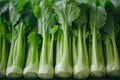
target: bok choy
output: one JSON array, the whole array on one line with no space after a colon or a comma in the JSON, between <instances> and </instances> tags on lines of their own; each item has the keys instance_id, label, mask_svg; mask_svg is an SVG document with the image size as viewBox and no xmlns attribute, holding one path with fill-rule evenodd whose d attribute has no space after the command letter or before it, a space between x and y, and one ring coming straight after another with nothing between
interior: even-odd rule
<instances>
[{"instance_id":1,"label":"bok choy","mask_svg":"<svg viewBox=\"0 0 120 80\"><path fill-rule=\"evenodd\" d=\"M57 30L57 26L54 26L56 22L55 16L54 12L52 8L52 4L51 2L46 0L42 0L39 5L39 6L35 8L34 13L35 15L38 19L38 33L41 34L42 38L43 38L42 43L42 47L40 57L39 65L38 76L41 78L47 79L49 78L53 78L54 73L53 62L53 51L54 39L54 35Z\"/></svg>"},{"instance_id":2,"label":"bok choy","mask_svg":"<svg viewBox=\"0 0 120 80\"><path fill-rule=\"evenodd\" d=\"M92 43L91 48L92 46L92 52L90 52L90 72L91 76L97 77L101 77L105 75L106 71L104 60L102 47L101 40L100 28L102 28L105 23L106 19L106 12L103 6L99 5L93 3L91 7L90 15L89 20L89 24L92 36Z\"/></svg>"},{"instance_id":3,"label":"bok choy","mask_svg":"<svg viewBox=\"0 0 120 80\"><path fill-rule=\"evenodd\" d=\"M57 15L58 22L60 25L60 29L63 30L59 32L61 32L57 40L57 44L56 59L55 74L57 76L65 78L70 77L72 74L72 63L70 51L69 48L70 50L69 38L70 34L69 36L69 29L73 21L79 16L79 12L80 12L79 8L75 2L70 0L63 0L59 1L56 1L54 7L54 9Z\"/></svg>"}]
</instances>

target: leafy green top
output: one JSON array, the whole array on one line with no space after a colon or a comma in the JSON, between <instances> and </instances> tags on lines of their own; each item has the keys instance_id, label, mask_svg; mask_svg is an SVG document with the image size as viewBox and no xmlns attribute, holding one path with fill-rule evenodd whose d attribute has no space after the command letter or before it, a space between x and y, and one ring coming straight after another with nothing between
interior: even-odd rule
<instances>
[{"instance_id":1,"label":"leafy green top","mask_svg":"<svg viewBox=\"0 0 120 80\"><path fill-rule=\"evenodd\" d=\"M98 30L99 28L100 30L101 26L102 28L105 23L106 19L106 14L107 14L104 8L104 7L98 5L98 7L96 4L92 4L90 13L89 24L92 31L94 28Z\"/></svg>"},{"instance_id":2,"label":"leafy green top","mask_svg":"<svg viewBox=\"0 0 120 80\"><path fill-rule=\"evenodd\" d=\"M39 5L40 10L39 8L40 12L38 20L38 33L41 34L44 32L47 33L49 33L51 27L56 23L54 11L53 11L51 2L50 1L42 0ZM37 12L39 12L38 10ZM36 14L37 14L37 13L36 12Z\"/></svg>"},{"instance_id":3,"label":"leafy green top","mask_svg":"<svg viewBox=\"0 0 120 80\"><path fill-rule=\"evenodd\" d=\"M120 26L115 19L115 8L111 2L109 2L107 3L106 4L107 18L106 24L103 29L105 33L107 33L112 39L113 36L116 37L120 30Z\"/></svg>"},{"instance_id":4,"label":"leafy green top","mask_svg":"<svg viewBox=\"0 0 120 80\"><path fill-rule=\"evenodd\" d=\"M79 15L80 10L76 3L69 0L63 0L55 2L55 4L54 9L56 13L58 16L57 15L58 19L58 22L62 25L62 29L64 30L64 26L67 24L69 27L71 24Z\"/></svg>"},{"instance_id":5,"label":"leafy green top","mask_svg":"<svg viewBox=\"0 0 120 80\"><path fill-rule=\"evenodd\" d=\"M10 21L12 25L12 27L16 25L19 20L21 16L16 10L16 9L12 2L10 2L9 5L9 15Z\"/></svg>"},{"instance_id":6,"label":"leafy green top","mask_svg":"<svg viewBox=\"0 0 120 80\"><path fill-rule=\"evenodd\" d=\"M54 26L51 30L51 34L53 35L57 32L58 28L58 25L54 25Z\"/></svg>"},{"instance_id":7,"label":"leafy green top","mask_svg":"<svg viewBox=\"0 0 120 80\"><path fill-rule=\"evenodd\" d=\"M28 37L28 43L31 45L36 45L36 46L40 44L41 42L39 37L37 33L36 32L32 32L28 35L27 39Z\"/></svg>"},{"instance_id":8,"label":"leafy green top","mask_svg":"<svg viewBox=\"0 0 120 80\"><path fill-rule=\"evenodd\" d=\"M85 8L81 8L81 11L79 16L76 21L76 24L79 26L77 27L82 27L83 25L87 23L87 12Z\"/></svg>"}]
</instances>

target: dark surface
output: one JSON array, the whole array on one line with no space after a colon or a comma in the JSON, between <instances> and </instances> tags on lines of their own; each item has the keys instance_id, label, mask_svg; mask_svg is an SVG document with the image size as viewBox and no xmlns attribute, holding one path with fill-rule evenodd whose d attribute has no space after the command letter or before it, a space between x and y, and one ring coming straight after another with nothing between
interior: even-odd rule
<instances>
[{"instance_id":1,"label":"dark surface","mask_svg":"<svg viewBox=\"0 0 120 80\"><path fill-rule=\"evenodd\" d=\"M63 78L58 78L56 77L52 79L48 79L49 80L120 80L120 76L119 78L108 77L96 78L90 77L86 79L76 79L72 77L70 78L65 78L67 79ZM46 79L36 78L37 79L32 79L20 78L10 79L4 78L0 78L0 80L46 80Z\"/></svg>"}]
</instances>

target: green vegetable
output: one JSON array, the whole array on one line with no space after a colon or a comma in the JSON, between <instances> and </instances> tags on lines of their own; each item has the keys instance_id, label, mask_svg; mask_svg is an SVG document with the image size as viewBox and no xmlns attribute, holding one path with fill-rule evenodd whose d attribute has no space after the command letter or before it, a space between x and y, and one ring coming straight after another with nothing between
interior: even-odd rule
<instances>
[{"instance_id":1,"label":"green vegetable","mask_svg":"<svg viewBox=\"0 0 120 80\"><path fill-rule=\"evenodd\" d=\"M92 52L90 54L90 72L91 76L97 77L101 77L105 75L106 71L105 65L104 62L103 52L102 48L101 39L101 35L99 29L102 28L105 23L106 17L106 12L103 6L98 5L94 4L92 4L90 13L89 24L91 30L92 38L92 43L91 48L92 46Z\"/></svg>"},{"instance_id":2,"label":"green vegetable","mask_svg":"<svg viewBox=\"0 0 120 80\"><path fill-rule=\"evenodd\" d=\"M7 13L8 5L7 1L0 1L0 77L5 77L6 75L6 71L8 56L8 40L7 42L8 38L7 36L8 34L7 30L8 28L7 22L8 24L7 20L6 16L7 18Z\"/></svg>"},{"instance_id":3,"label":"green vegetable","mask_svg":"<svg viewBox=\"0 0 120 80\"><path fill-rule=\"evenodd\" d=\"M120 59L119 59L118 50L117 51L116 42L113 44L113 42L109 35L106 35L104 39L104 45L105 45L105 54L106 54L106 68L107 68L107 74L108 76L112 76L112 77L119 77L120 76L120 69L119 66L120 66ZM114 46L113 46L114 45Z\"/></svg>"},{"instance_id":4,"label":"green vegetable","mask_svg":"<svg viewBox=\"0 0 120 80\"><path fill-rule=\"evenodd\" d=\"M42 44L42 48L40 56L39 66L38 75L40 78L49 79L49 78L53 78L54 73L53 62L53 51L54 39L54 35L57 30L57 26L54 26L55 22L56 24L55 15L53 11L52 6L52 5L50 1L42 0L39 5L39 8L41 8L36 10L40 10L40 12L38 19L38 33L42 35L43 39ZM33 12L35 13L33 14L39 14L37 13ZM37 11L35 12L39 12L39 11Z\"/></svg>"},{"instance_id":5,"label":"green vegetable","mask_svg":"<svg viewBox=\"0 0 120 80\"><path fill-rule=\"evenodd\" d=\"M86 48L87 44L86 46L87 30L86 32L87 28L86 25L87 21L87 17L86 13L88 13L87 10L88 9L82 8L81 7L81 11L79 17L76 21L77 27L78 27L77 32L77 36L76 37L78 38L75 38L74 34L72 40L73 38L73 49L72 47L73 51L73 68L74 76L75 78L84 79L88 77L89 75L89 64L88 59L87 46Z\"/></svg>"},{"instance_id":6,"label":"green vegetable","mask_svg":"<svg viewBox=\"0 0 120 80\"><path fill-rule=\"evenodd\" d=\"M107 21L105 26L104 29L105 34L103 35L105 35L104 40L105 42L104 43L105 47L106 61L107 74L108 76L119 77L120 75L120 59L116 43L116 38L118 34L120 31L120 25L116 25L119 23L115 23L118 21L115 21L114 12L114 10L112 10L113 7L111 3L110 5L106 5L106 9L108 14L107 17ZM111 9L111 12L110 10Z\"/></svg>"},{"instance_id":7,"label":"green vegetable","mask_svg":"<svg viewBox=\"0 0 120 80\"><path fill-rule=\"evenodd\" d=\"M36 32L31 32L28 36L28 40L29 46L27 60L26 65L23 72L24 76L28 78L36 78L37 77L38 67L38 59L39 61L38 56L38 47L40 43L40 40Z\"/></svg>"},{"instance_id":8,"label":"green vegetable","mask_svg":"<svg viewBox=\"0 0 120 80\"><path fill-rule=\"evenodd\" d=\"M20 16L19 12L18 14L13 4L12 5L12 1L9 6L9 13L11 25L12 26L11 29L11 36L12 34L11 39L11 44L9 57L7 66L6 75L6 76L11 78L20 77L22 76L22 71L24 63L25 46L25 25L24 27L22 20L18 25L17 23L19 20Z\"/></svg>"},{"instance_id":9,"label":"green vegetable","mask_svg":"<svg viewBox=\"0 0 120 80\"><path fill-rule=\"evenodd\" d=\"M7 54L8 56L7 51L7 45L6 32L6 28L1 19L0 20L0 77L5 77L6 73L7 61Z\"/></svg>"},{"instance_id":10,"label":"green vegetable","mask_svg":"<svg viewBox=\"0 0 120 80\"><path fill-rule=\"evenodd\" d=\"M58 33L57 43L56 58L55 74L57 76L65 78L70 77L72 74L72 64L71 55L69 49L70 49L69 46L70 48L69 39L69 29L72 23L78 16L80 11L78 6L77 5L74 1L66 0L63 0L55 2L55 4L54 9L57 15L58 21L59 22L61 26L60 27L62 31L59 32L61 33Z\"/></svg>"},{"instance_id":11,"label":"green vegetable","mask_svg":"<svg viewBox=\"0 0 120 80\"><path fill-rule=\"evenodd\" d=\"M8 1L3 0L5 1L1 1L0 4L0 17L4 12L5 14L7 10L9 5L7 2Z\"/></svg>"},{"instance_id":12,"label":"green vegetable","mask_svg":"<svg viewBox=\"0 0 120 80\"><path fill-rule=\"evenodd\" d=\"M44 79L52 79L54 76L62 78L70 78L72 75L76 79L85 79L89 77L102 77L106 75L110 77L119 77L120 75L120 45L120 1L118 0L0 0L0 78L18 78L22 77L29 78L36 78L38 77Z\"/></svg>"},{"instance_id":13,"label":"green vegetable","mask_svg":"<svg viewBox=\"0 0 120 80\"><path fill-rule=\"evenodd\" d=\"M13 36L12 34L12 40L11 44L10 53L8 61L7 69L6 74L7 77L21 77L22 75L22 70L24 62L24 53L25 49L24 51L25 47L25 43L24 32L22 31L24 31L23 27L24 27L22 23L19 25L17 26L21 28L20 29L18 33L17 34L16 38L14 38L15 32Z\"/></svg>"}]
</instances>

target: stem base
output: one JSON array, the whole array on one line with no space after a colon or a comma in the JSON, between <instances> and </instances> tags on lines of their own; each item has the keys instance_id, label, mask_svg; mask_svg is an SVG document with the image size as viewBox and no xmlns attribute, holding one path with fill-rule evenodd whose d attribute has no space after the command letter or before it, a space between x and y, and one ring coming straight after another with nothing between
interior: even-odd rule
<instances>
[{"instance_id":1,"label":"stem base","mask_svg":"<svg viewBox=\"0 0 120 80\"><path fill-rule=\"evenodd\" d=\"M45 79L49 79L53 78L54 72L54 70L52 66L50 65L41 65L39 68L38 75L39 77Z\"/></svg>"},{"instance_id":2,"label":"stem base","mask_svg":"<svg viewBox=\"0 0 120 80\"><path fill-rule=\"evenodd\" d=\"M22 76L22 68L21 68L17 66L10 66L12 67L8 67L6 71L6 76L9 78L18 78Z\"/></svg>"},{"instance_id":3,"label":"stem base","mask_svg":"<svg viewBox=\"0 0 120 80\"><path fill-rule=\"evenodd\" d=\"M89 68L85 67L81 68L80 66L75 66L74 69L74 77L78 79L86 79L89 75Z\"/></svg>"},{"instance_id":4,"label":"stem base","mask_svg":"<svg viewBox=\"0 0 120 80\"><path fill-rule=\"evenodd\" d=\"M24 77L29 78L37 78L37 70L35 66L27 66L24 70L23 72L24 76Z\"/></svg>"},{"instance_id":5,"label":"stem base","mask_svg":"<svg viewBox=\"0 0 120 80\"><path fill-rule=\"evenodd\" d=\"M68 65L69 66L65 65L60 64L56 65L55 70L55 75L59 77L66 78L71 77L72 73L72 68Z\"/></svg>"},{"instance_id":6,"label":"stem base","mask_svg":"<svg viewBox=\"0 0 120 80\"><path fill-rule=\"evenodd\" d=\"M5 77L6 75L6 69L0 66L0 77Z\"/></svg>"}]
</instances>

